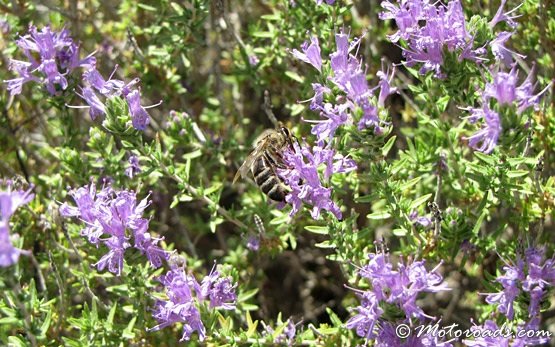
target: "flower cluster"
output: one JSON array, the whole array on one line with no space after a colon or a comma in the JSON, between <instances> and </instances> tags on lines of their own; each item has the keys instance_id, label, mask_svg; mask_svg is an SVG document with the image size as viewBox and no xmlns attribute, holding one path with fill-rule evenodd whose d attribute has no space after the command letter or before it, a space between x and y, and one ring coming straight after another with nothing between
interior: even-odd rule
<instances>
[{"instance_id":1,"label":"flower cluster","mask_svg":"<svg viewBox=\"0 0 555 347\"><path fill-rule=\"evenodd\" d=\"M206 330L202 322L199 308L202 302L209 301L209 308L221 308L227 310L234 310L237 297L235 291L237 284L233 284L231 277L221 277L219 271L215 271L215 265L209 275L204 278L200 284L197 281L193 275L187 273L181 268L174 267L164 275L160 276L159 280L164 286L168 300L157 300L153 314L154 318L160 323L149 330L156 331L176 323L183 323L183 334L181 341L190 339L193 332L197 331L200 340L203 341L206 335Z\"/></svg>"},{"instance_id":2,"label":"flower cluster","mask_svg":"<svg viewBox=\"0 0 555 347\"><path fill-rule=\"evenodd\" d=\"M524 259L519 257L514 264L506 264L503 268L503 274L497 277L496 281L502 285L503 289L501 292L487 294L486 302L498 305L498 311L505 315L509 320L513 320L515 312L514 307L515 302L518 296L524 293L529 298L528 311L528 317L535 319L539 314L541 301L546 295L548 287L555 287L555 258L545 259L543 248L528 248L525 252Z\"/></svg>"},{"instance_id":3,"label":"flower cluster","mask_svg":"<svg viewBox=\"0 0 555 347\"><path fill-rule=\"evenodd\" d=\"M10 63L10 70L14 71L20 76L14 79L4 81L13 96L21 93L23 84L32 81L43 84L51 95L58 95L61 90L65 90L69 87L68 76L78 68L84 68L83 81L85 85L78 94L88 105L90 115L93 120L106 114L105 106L96 93L108 98L113 97L121 97L126 100L133 125L137 130L145 130L151 119L145 108L157 106L158 104L146 107L141 106L139 89L134 86L140 81L137 77L128 83L111 77L106 81L96 69L97 61L92 54L83 59L79 59L79 45L74 42L66 28L56 33L48 25L39 31L36 27L31 26L28 34L17 40L16 44L22 50L28 61L23 61L12 59ZM81 108L78 106L70 106L68 107Z\"/></svg>"},{"instance_id":4,"label":"flower cluster","mask_svg":"<svg viewBox=\"0 0 555 347\"><path fill-rule=\"evenodd\" d=\"M439 2L437 7L426 0L397 0L397 6L389 1L381 2L385 10L380 13L380 20L393 19L399 30L394 34L389 36L390 40L395 43L402 39L407 42L407 47L403 49L403 55L406 59L407 66L413 66L417 64L422 64L419 71L420 74L425 74L431 71L438 77L445 77L441 70L444 59L444 51L454 52L460 61L465 59L477 62L484 60L483 55L487 52L482 48L473 49L474 38L467 30L467 25L460 0L451 1L446 5Z\"/></svg>"},{"instance_id":5,"label":"flower cluster","mask_svg":"<svg viewBox=\"0 0 555 347\"><path fill-rule=\"evenodd\" d=\"M336 50L330 54L330 65L333 73L328 79L346 95L342 98L343 102L336 104L324 101L324 96L333 92L330 87L317 83L313 83L314 96L308 100L312 110L319 111L323 120L309 121L315 123L311 131L317 138L319 146L331 141L336 131L340 126L353 123L354 115L360 108L362 116L358 123L358 129L373 128L376 133L382 133L381 127L383 123L378 116L379 107L383 107L387 96L396 92L397 88L392 88L390 84L393 74L381 71L377 74L380 80L378 87L373 88L369 88L362 62L356 55L361 38L349 42L349 35L342 30L335 34ZM312 65L321 73L322 61L317 37L312 37L309 45L306 41L302 47L302 52L293 49L292 53L295 57ZM381 89L377 102L372 102L373 94L376 88Z\"/></svg>"},{"instance_id":6,"label":"flower cluster","mask_svg":"<svg viewBox=\"0 0 555 347\"><path fill-rule=\"evenodd\" d=\"M324 188L317 169L323 164L324 168L323 176L326 181L333 173L344 173L352 171L356 169L356 165L353 160L336 153L333 149L315 146L311 149L305 145L301 146L294 142L294 148L284 151L283 157L286 168L277 170L278 174L291 189L286 197L286 201L292 205L291 216L297 213L302 206L303 202L313 206L311 214L314 219L318 219L322 209L329 211L335 215L339 220L343 217L339 208L331 198L331 188Z\"/></svg>"},{"instance_id":7,"label":"flower cluster","mask_svg":"<svg viewBox=\"0 0 555 347\"><path fill-rule=\"evenodd\" d=\"M34 194L31 193L32 187L26 191L20 190L12 190L12 182L8 181L6 184L7 191L0 191L0 267L7 267L12 265L18 261L20 255L23 251L14 247L13 246L10 240L9 227L9 222L11 217L19 207L30 202L34 198Z\"/></svg>"},{"instance_id":8,"label":"flower cluster","mask_svg":"<svg viewBox=\"0 0 555 347\"><path fill-rule=\"evenodd\" d=\"M465 346L489 347L508 346L518 347L523 346L538 346L549 342L549 338L540 336L527 336L525 333L522 337L515 334L504 325L500 329L494 321L488 320L481 326L475 325L471 328L472 335L476 337L472 340L466 339L462 341ZM530 323L522 327L521 331L538 331L539 320L535 320ZM495 332L502 332L495 335L491 333Z\"/></svg>"},{"instance_id":9,"label":"flower cluster","mask_svg":"<svg viewBox=\"0 0 555 347\"><path fill-rule=\"evenodd\" d=\"M96 193L96 187L92 182L89 187L85 186L70 193L76 204L76 208L65 203L60 206L60 214L65 217L78 217L85 223L85 227L81 230L81 235L87 237L88 241L97 246L103 244L111 250L95 264L100 271L107 267L109 271L119 276L123 270L124 253L126 249L132 246L129 240L133 237L133 247L137 249L147 257L151 265L156 268L162 266L162 260L168 260L169 254L157 245L161 239L153 237L148 231L149 221L141 216L150 202L145 198L138 205L135 192L126 190L115 191L109 186L105 186L100 192Z\"/></svg>"},{"instance_id":10,"label":"flower cluster","mask_svg":"<svg viewBox=\"0 0 555 347\"><path fill-rule=\"evenodd\" d=\"M86 85L81 88L81 93L77 94L88 104L90 116L93 120L99 116L104 116L106 112L104 104L101 100L98 95L100 95L105 98L120 97L124 99L127 103L133 126L139 130L145 130L150 121L150 117L146 109L157 106L161 103L145 107L141 106L140 97L140 91L136 86L139 82L138 77L127 83L122 80L113 78L115 71L109 76L108 80L104 79L97 69L95 64L90 64L83 74L83 79Z\"/></svg>"},{"instance_id":11,"label":"flower cluster","mask_svg":"<svg viewBox=\"0 0 555 347\"><path fill-rule=\"evenodd\" d=\"M531 70L526 79L521 85L517 86L518 74L516 67L513 67L510 72L496 71L492 71L492 81L486 84L482 94L481 106L477 108L466 108L471 114L468 118L471 123L475 123L479 120L483 120L483 125L481 129L468 138L469 146L486 154L492 152L497 144L502 128L500 114L493 109L496 104L498 109L502 106L514 107L516 103L516 113L520 115L529 108L538 106L540 97L547 91L551 84L537 94L533 94L536 85L533 82L533 69ZM495 103L491 101L495 99Z\"/></svg>"},{"instance_id":12,"label":"flower cluster","mask_svg":"<svg viewBox=\"0 0 555 347\"><path fill-rule=\"evenodd\" d=\"M439 266L428 272L425 267L425 261L414 261L408 265L400 261L397 270L394 270L387 254L383 252L376 254L372 253L368 255L369 263L358 270L359 275L368 280L371 289L366 290L354 289L361 299L361 305L356 308L357 314L348 320L346 324L347 328L356 330L358 335L367 339L376 339L376 343L380 344L387 334L382 328L380 333L375 332L379 326L387 326L385 322L388 322L387 313L396 312L395 317L404 316L406 321L415 318L420 320L426 318L434 318L426 315L416 303L417 296L424 292L436 292L449 289L442 283L443 277L435 271Z\"/></svg>"},{"instance_id":13,"label":"flower cluster","mask_svg":"<svg viewBox=\"0 0 555 347\"><path fill-rule=\"evenodd\" d=\"M17 78L5 81L9 90L11 95L16 95L21 93L23 84L32 81L45 85L48 92L52 95L58 95L60 91L68 88L68 81L66 76L78 67L82 67L95 61L94 57L90 56L82 60L79 59L79 45L74 42L67 29L63 29L59 32L53 32L49 26L44 27L40 32L35 26L30 26L28 34L19 38L15 44L22 50L28 61L23 61L12 59L10 62L10 69L20 75Z\"/></svg>"}]
</instances>

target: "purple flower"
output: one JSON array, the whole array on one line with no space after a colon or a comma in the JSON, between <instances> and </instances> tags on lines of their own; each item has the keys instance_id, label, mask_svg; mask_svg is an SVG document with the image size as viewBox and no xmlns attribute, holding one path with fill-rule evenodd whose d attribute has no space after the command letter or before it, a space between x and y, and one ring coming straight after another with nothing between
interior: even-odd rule
<instances>
[{"instance_id":1,"label":"purple flower","mask_svg":"<svg viewBox=\"0 0 555 347\"><path fill-rule=\"evenodd\" d=\"M193 332L197 331L199 335L199 340L203 341L206 335L206 331L201 319L199 308L200 303L205 300L209 299L210 303L210 308L234 309L237 298L235 292L236 284L231 284L231 278L221 278L219 272L214 270L215 265L210 274L203 279L202 284L199 284L193 275L186 274L184 269L174 267L164 275L159 277L159 281L164 285L166 294L168 300L158 300L155 305L153 316L160 323L154 327L146 330L152 331L156 331L179 322L183 324L183 335L180 341L189 340Z\"/></svg>"},{"instance_id":2,"label":"purple flower","mask_svg":"<svg viewBox=\"0 0 555 347\"><path fill-rule=\"evenodd\" d=\"M432 221L429 217L423 216L419 216L417 211L415 210L410 213L409 218L414 224L418 224L425 228L428 228L432 226Z\"/></svg>"},{"instance_id":3,"label":"purple flower","mask_svg":"<svg viewBox=\"0 0 555 347\"><path fill-rule=\"evenodd\" d=\"M308 42L304 42L302 46L301 45L302 52L298 51L297 49L293 49L291 53L298 59L310 64L316 68L320 73L322 64L321 55L318 38L314 36L309 40L311 40L310 45Z\"/></svg>"},{"instance_id":4,"label":"purple flower","mask_svg":"<svg viewBox=\"0 0 555 347\"><path fill-rule=\"evenodd\" d=\"M382 71L378 71L376 75L378 76L380 80L378 86L380 90L378 100L378 106L384 107L386 98L390 95L398 92L398 88L395 87L391 88L391 82L393 78L395 71L395 66L392 70L390 75L389 72L389 68L384 72L382 66Z\"/></svg>"},{"instance_id":5,"label":"purple flower","mask_svg":"<svg viewBox=\"0 0 555 347\"><path fill-rule=\"evenodd\" d=\"M384 310L393 310L403 312L407 320L414 318L419 319L429 318L416 303L419 294L425 292L436 292L449 289L443 283L443 277L436 272L439 265L430 271L426 270L424 261L414 261L409 264L399 262L398 269L394 270L387 254L383 253L376 254L372 253L368 254L369 263L358 270L359 275L368 280L371 289L365 290L353 289L361 299L361 305L355 308L357 314L348 320L346 324L347 328L355 329L358 335L367 339L376 339L379 333L375 326L385 323Z\"/></svg>"},{"instance_id":6,"label":"purple flower","mask_svg":"<svg viewBox=\"0 0 555 347\"><path fill-rule=\"evenodd\" d=\"M141 166L140 168L139 158L135 155L131 155L128 160L129 165L127 169L126 168L125 173L128 177L133 178L136 174L141 172Z\"/></svg>"},{"instance_id":7,"label":"purple flower","mask_svg":"<svg viewBox=\"0 0 555 347\"><path fill-rule=\"evenodd\" d=\"M420 0L398 2L399 6L397 6L386 0L381 3L381 6L385 9L379 15L380 20L394 19L399 30L395 34L387 36L390 40L395 43L401 38L405 40L408 40L412 34L417 32L419 28L418 23L419 20L425 20L425 15L426 11L430 5L425 1Z\"/></svg>"},{"instance_id":8,"label":"purple flower","mask_svg":"<svg viewBox=\"0 0 555 347\"><path fill-rule=\"evenodd\" d=\"M524 259L518 257L514 264L506 264L503 268L503 274L497 277L496 281L502 285L502 291L497 293L488 293L486 297L486 302L490 304L497 304L499 312L503 313L508 319L513 320L514 316L514 306L516 298L523 292L527 293L530 297L530 302L528 307L529 317L533 318L538 316L540 304L549 287L555 286L555 258L545 260L544 252L544 248L527 248Z\"/></svg>"},{"instance_id":9,"label":"purple flower","mask_svg":"<svg viewBox=\"0 0 555 347\"><path fill-rule=\"evenodd\" d=\"M248 57L249 64L252 66L257 66L260 61L258 57L254 54L250 55Z\"/></svg>"},{"instance_id":10,"label":"purple flower","mask_svg":"<svg viewBox=\"0 0 555 347\"><path fill-rule=\"evenodd\" d=\"M492 29L497 23L501 22L506 21L508 25L512 28L514 28L518 25L513 20L521 16L519 15L514 15L513 12L514 12L524 4L524 3L521 4L515 8L507 12L503 13L503 9L507 1L508 0L501 0L500 6L499 7L496 13L492 19L489 24Z\"/></svg>"},{"instance_id":11,"label":"purple flower","mask_svg":"<svg viewBox=\"0 0 555 347\"><path fill-rule=\"evenodd\" d=\"M247 242L246 247L250 250L255 252L259 250L260 246L260 237L253 235L252 235L247 238Z\"/></svg>"},{"instance_id":12,"label":"purple flower","mask_svg":"<svg viewBox=\"0 0 555 347\"><path fill-rule=\"evenodd\" d=\"M316 0L316 4L319 6L323 4L324 2L328 5L333 5L335 2L335 0Z\"/></svg>"},{"instance_id":13,"label":"purple flower","mask_svg":"<svg viewBox=\"0 0 555 347\"><path fill-rule=\"evenodd\" d=\"M76 68L90 64L94 61L94 57L90 56L82 60L79 59L79 46L73 42L68 30L64 29L58 32L53 32L48 25L39 31L35 26L30 26L28 34L19 38L16 42L18 47L28 59L28 62L24 62L15 60L11 60L10 65L10 70L14 71L20 76L14 79L5 81L8 85L8 89L12 95L20 94L22 89L22 85L29 81L33 81L44 84L48 92L52 95L57 95L60 90L65 90L68 86L67 76Z\"/></svg>"},{"instance_id":14,"label":"purple flower","mask_svg":"<svg viewBox=\"0 0 555 347\"><path fill-rule=\"evenodd\" d=\"M235 302L237 299L235 292L236 284L232 284L231 277L221 278L219 272L215 270L216 265L214 265L211 271L203 280L200 287L199 297L203 299L209 298L211 308L218 307L228 310L231 310L235 308Z\"/></svg>"},{"instance_id":15,"label":"purple flower","mask_svg":"<svg viewBox=\"0 0 555 347\"><path fill-rule=\"evenodd\" d=\"M468 138L469 146L479 151L487 154L492 152L496 145L502 129L501 126L501 122L498 113L490 109L487 104L481 109L472 109L473 114L472 117L481 118L484 120L484 127Z\"/></svg>"},{"instance_id":16,"label":"purple flower","mask_svg":"<svg viewBox=\"0 0 555 347\"><path fill-rule=\"evenodd\" d=\"M297 213L304 202L312 206L311 216L315 219L319 218L322 209L330 211L340 220L342 216L339 208L331 198L331 188L325 188L322 184L318 171L320 165L325 165L324 176L326 180L334 173L345 173L356 169L356 165L354 161L346 158L339 154L335 154L334 149L323 148L319 146L315 146L311 149L305 146L301 147L296 142L293 150L288 150L284 152L284 159L287 169L278 169L278 174L292 190L286 195L286 201L293 206L289 216L291 216Z\"/></svg>"},{"instance_id":17,"label":"purple flower","mask_svg":"<svg viewBox=\"0 0 555 347\"><path fill-rule=\"evenodd\" d=\"M105 98L120 97L126 100L134 128L141 130L145 130L150 121L150 117L146 110L148 108L158 106L161 102L157 104L146 107L141 106L140 101L140 94L138 89L134 86L139 83L138 77L127 83L121 80L113 79L117 66L107 80L103 78L96 68L96 63L88 64L83 76L83 81L89 85L82 88L82 94L78 94L88 105L90 115L93 120L100 116L104 116L106 112L104 104L97 95L97 92ZM82 108L79 106L67 106L77 108Z\"/></svg>"},{"instance_id":18,"label":"purple flower","mask_svg":"<svg viewBox=\"0 0 555 347\"><path fill-rule=\"evenodd\" d=\"M26 191L20 190L12 190L12 182L8 181L6 185L7 191L0 191L0 267L7 267L15 264L18 260L21 253L27 252L13 247L13 246L10 240L9 225L9 221L11 217L19 207L28 203L34 198L34 194L31 193L32 187Z\"/></svg>"},{"instance_id":19,"label":"purple flower","mask_svg":"<svg viewBox=\"0 0 555 347\"><path fill-rule=\"evenodd\" d=\"M330 103L327 103L322 106L317 107L321 110L320 114L323 120L306 120L304 121L316 124L312 128L311 133L317 136L317 143L322 146L327 142L331 141L337 129L341 126L347 124L352 123L352 119L348 111L349 104L334 105Z\"/></svg>"},{"instance_id":20,"label":"purple flower","mask_svg":"<svg viewBox=\"0 0 555 347\"><path fill-rule=\"evenodd\" d=\"M387 1L382 2L385 11L380 14L380 19L395 19L400 31L389 37L392 42L396 42L400 39L407 41L407 48L402 49L408 66L413 66L417 64L422 64L418 73L423 74L433 71L436 77L444 78L441 68L443 61L443 54L445 50L459 53L459 60L466 59L479 62L485 59L480 56L486 52L482 49L473 49L473 38L466 29L466 22L461 4L459 0L450 1L446 6L441 3L436 6L430 4L426 1L397 1L398 7Z\"/></svg>"},{"instance_id":21,"label":"purple flower","mask_svg":"<svg viewBox=\"0 0 555 347\"><path fill-rule=\"evenodd\" d=\"M128 103L130 115L131 113L132 123L135 128L139 130L145 130L150 121L150 117L145 109L140 103L140 95L138 90L134 90L125 97Z\"/></svg>"},{"instance_id":22,"label":"purple flower","mask_svg":"<svg viewBox=\"0 0 555 347\"><path fill-rule=\"evenodd\" d=\"M511 66L513 63L513 56L517 56L523 60L526 56L522 55L510 50L505 47L506 42L515 32L509 32L503 31L496 36L496 38L491 41L490 46L495 59L501 62L507 66Z\"/></svg>"},{"instance_id":23,"label":"purple flower","mask_svg":"<svg viewBox=\"0 0 555 347\"><path fill-rule=\"evenodd\" d=\"M202 322L200 314L192 294L195 288L198 284L192 275L187 275L183 269L174 268L165 275L160 276L158 280L164 285L166 294L168 298L168 301L157 300L153 313L153 317L157 320L159 324L147 330L150 331L156 331L179 322L183 324L183 334L180 341L189 340L195 330L199 335L199 340L204 341L206 334L206 330Z\"/></svg>"},{"instance_id":24,"label":"purple flower","mask_svg":"<svg viewBox=\"0 0 555 347\"><path fill-rule=\"evenodd\" d=\"M162 249L157 244L162 238L154 238L147 232L149 221L141 216L150 203L147 197L137 204L135 192L125 190L121 191L114 191L110 186L106 186L97 195L95 186L92 182L89 187L85 186L69 193L73 198L77 206L73 207L65 203L60 206L60 214L65 217L78 217L85 222L85 226L81 231L81 235L85 236L93 244L97 245L101 243L109 248L109 252L96 263L98 270L102 270L107 267L109 271L119 276L123 268L123 258L125 250L131 246L129 240L133 238L133 246L146 256L152 266L156 268L162 266L162 259L167 260L170 254Z\"/></svg>"}]
</instances>

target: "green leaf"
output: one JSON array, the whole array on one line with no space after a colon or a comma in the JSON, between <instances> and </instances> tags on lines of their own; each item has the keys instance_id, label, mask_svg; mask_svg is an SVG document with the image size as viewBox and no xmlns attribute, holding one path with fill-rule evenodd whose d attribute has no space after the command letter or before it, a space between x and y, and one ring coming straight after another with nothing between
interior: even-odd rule
<instances>
[{"instance_id":1,"label":"green leaf","mask_svg":"<svg viewBox=\"0 0 555 347\"><path fill-rule=\"evenodd\" d=\"M431 198L433 194L430 193L420 197L412 201L412 202L410 205L410 210L416 209L418 207L424 203Z\"/></svg>"},{"instance_id":2,"label":"green leaf","mask_svg":"<svg viewBox=\"0 0 555 347\"><path fill-rule=\"evenodd\" d=\"M408 231L404 228L397 228L399 229L395 229L391 232L396 236L399 237L403 237L407 235L408 233Z\"/></svg>"},{"instance_id":3,"label":"green leaf","mask_svg":"<svg viewBox=\"0 0 555 347\"><path fill-rule=\"evenodd\" d=\"M295 81L300 82L298 83L302 83L304 82L304 78L299 75L295 72L291 71L287 71L286 70L285 75Z\"/></svg>"},{"instance_id":4,"label":"green leaf","mask_svg":"<svg viewBox=\"0 0 555 347\"><path fill-rule=\"evenodd\" d=\"M313 233L317 234L326 235L329 233L328 227L326 226L305 226L305 229L310 232Z\"/></svg>"},{"instance_id":5,"label":"green leaf","mask_svg":"<svg viewBox=\"0 0 555 347\"><path fill-rule=\"evenodd\" d=\"M134 316L130 321L127 326L123 331L122 333L122 337L127 339L131 339L135 338L135 333L133 332L133 328L136 322L137 318L137 316Z\"/></svg>"},{"instance_id":6,"label":"green leaf","mask_svg":"<svg viewBox=\"0 0 555 347\"><path fill-rule=\"evenodd\" d=\"M525 176L529 174L529 171L525 170L513 170L507 172L507 177L512 178L520 177Z\"/></svg>"},{"instance_id":7,"label":"green leaf","mask_svg":"<svg viewBox=\"0 0 555 347\"><path fill-rule=\"evenodd\" d=\"M381 211L379 212L375 212L366 216L368 219L377 220L382 220L387 219L391 217L391 214L385 211Z\"/></svg>"},{"instance_id":8,"label":"green leaf","mask_svg":"<svg viewBox=\"0 0 555 347\"><path fill-rule=\"evenodd\" d=\"M389 152L394 144L396 140L396 136L392 136L382 148L382 154L385 158Z\"/></svg>"}]
</instances>

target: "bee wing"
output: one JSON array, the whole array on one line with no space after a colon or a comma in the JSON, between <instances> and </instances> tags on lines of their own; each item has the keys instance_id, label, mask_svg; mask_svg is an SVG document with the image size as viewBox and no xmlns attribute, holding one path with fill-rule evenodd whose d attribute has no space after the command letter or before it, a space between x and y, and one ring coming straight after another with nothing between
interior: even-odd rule
<instances>
[{"instance_id":1,"label":"bee wing","mask_svg":"<svg viewBox=\"0 0 555 347\"><path fill-rule=\"evenodd\" d=\"M262 153L262 148L258 147L253 150L247 157L244 162L240 167L237 172L233 180L233 184L237 181L239 177L243 177L244 178L252 167L255 161Z\"/></svg>"}]
</instances>

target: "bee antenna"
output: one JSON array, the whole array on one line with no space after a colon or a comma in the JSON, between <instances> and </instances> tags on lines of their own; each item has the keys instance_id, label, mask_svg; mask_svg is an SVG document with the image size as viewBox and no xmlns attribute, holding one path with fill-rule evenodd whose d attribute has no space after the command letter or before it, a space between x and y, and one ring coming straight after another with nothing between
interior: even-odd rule
<instances>
[{"instance_id":1,"label":"bee antenna","mask_svg":"<svg viewBox=\"0 0 555 347\"><path fill-rule=\"evenodd\" d=\"M271 121L274 126L274 127L279 128L281 124L282 123L278 122L272 110L270 95L269 91L265 89L264 94L264 101L263 108L270 121Z\"/></svg>"}]
</instances>

